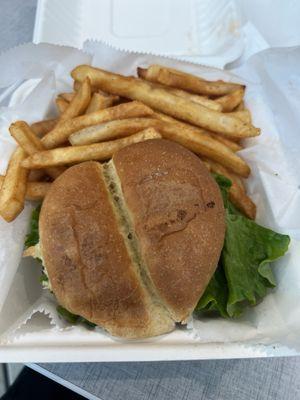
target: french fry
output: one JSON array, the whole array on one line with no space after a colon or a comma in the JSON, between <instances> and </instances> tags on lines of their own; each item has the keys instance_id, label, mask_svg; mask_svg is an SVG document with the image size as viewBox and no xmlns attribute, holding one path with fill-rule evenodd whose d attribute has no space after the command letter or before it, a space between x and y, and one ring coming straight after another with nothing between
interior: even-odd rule
<instances>
[{"instance_id":1,"label":"french fry","mask_svg":"<svg viewBox=\"0 0 300 400\"><path fill-rule=\"evenodd\" d=\"M51 184L50 182L28 182L27 185L26 194L25 196L26 200L42 200L45 196L50 188ZM1 175L0 176L0 190L5 178L5 176Z\"/></svg>"},{"instance_id":2,"label":"french fry","mask_svg":"<svg viewBox=\"0 0 300 400\"><path fill-rule=\"evenodd\" d=\"M25 158L26 154L22 148L18 147L14 152L10 160L7 168L5 177L1 187L0 194L0 215L8 222L13 221L20 213L23 210L27 184L28 171L20 165Z\"/></svg>"},{"instance_id":3,"label":"french fry","mask_svg":"<svg viewBox=\"0 0 300 400\"><path fill-rule=\"evenodd\" d=\"M246 193L242 190L240 188L234 180L232 180L232 186L229 191L229 198L234 205L238 209L246 216L250 219L254 220L256 215L256 206L255 204Z\"/></svg>"},{"instance_id":4,"label":"french fry","mask_svg":"<svg viewBox=\"0 0 300 400\"><path fill-rule=\"evenodd\" d=\"M26 199L35 201L44 199L51 186L51 182L28 182L28 185L26 193Z\"/></svg>"},{"instance_id":5,"label":"french fry","mask_svg":"<svg viewBox=\"0 0 300 400\"><path fill-rule=\"evenodd\" d=\"M74 93L75 95L77 91L78 92L81 86L81 82L77 81L74 81L73 87L74 91ZM93 93L98 91L98 88L95 86L91 85L91 92Z\"/></svg>"},{"instance_id":6,"label":"french fry","mask_svg":"<svg viewBox=\"0 0 300 400\"><path fill-rule=\"evenodd\" d=\"M244 95L244 88L240 88L228 94L218 98L214 100L222 105L223 111L224 112L229 112L233 110L242 102Z\"/></svg>"},{"instance_id":7,"label":"french fry","mask_svg":"<svg viewBox=\"0 0 300 400\"><path fill-rule=\"evenodd\" d=\"M40 139L36 137L34 133L31 130L29 126L26 122L22 121L18 121L12 124L11 124L9 129L11 135L25 152L26 154L31 155L35 154L37 152L45 150L45 148ZM56 179L63 171L64 173L64 168L48 168L44 170L51 178Z\"/></svg>"},{"instance_id":8,"label":"french fry","mask_svg":"<svg viewBox=\"0 0 300 400\"><path fill-rule=\"evenodd\" d=\"M240 187L241 190L246 191L246 189L244 183L241 178L234 174L236 184Z\"/></svg>"},{"instance_id":9,"label":"french fry","mask_svg":"<svg viewBox=\"0 0 300 400\"><path fill-rule=\"evenodd\" d=\"M242 111L246 109L245 106L245 105L244 101L240 101L242 102L233 110L236 111Z\"/></svg>"},{"instance_id":10,"label":"french fry","mask_svg":"<svg viewBox=\"0 0 300 400\"><path fill-rule=\"evenodd\" d=\"M104 104L104 107L103 104L105 99L104 96L100 95L100 94L96 92L94 93L93 94L90 103L87 109L86 110L85 114L88 114L92 112L98 111L102 109L107 108ZM108 107L112 105L111 103Z\"/></svg>"},{"instance_id":11,"label":"french fry","mask_svg":"<svg viewBox=\"0 0 300 400\"><path fill-rule=\"evenodd\" d=\"M67 92L69 93L62 93L58 96L60 97L67 101L69 103L71 102L76 94L77 93L71 92Z\"/></svg>"},{"instance_id":12,"label":"french fry","mask_svg":"<svg viewBox=\"0 0 300 400\"><path fill-rule=\"evenodd\" d=\"M38 137L42 137L47 133L51 131L56 125L58 121L57 119L47 119L49 120L44 120L31 124L31 129L35 134Z\"/></svg>"},{"instance_id":13,"label":"french fry","mask_svg":"<svg viewBox=\"0 0 300 400\"><path fill-rule=\"evenodd\" d=\"M90 66L83 65L75 68L72 72L72 77L76 80L83 81L86 77L90 78L93 85L96 85L107 92L129 98L141 101L147 105L166 114L209 130L217 132L229 137L240 138L250 137L259 135L260 131L259 129L245 123L237 118L210 109L194 102L179 97L161 88L154 88L146 81L139 79L126 77L98 69Z\"/></svg>"},{"instance_id":14,"label":"french fry","mask_svg":"<svg viewBox=\"0 0 300 400\"><path fill-rule=\"evenodd\" d=\"M72 134L69 138L70 143L75 146L95 143L103 141L115 139L124 136L128 136L150 127L156 128L157 124L157 120L149 118L129 118L131 119L116 120L93 126L84 129L79 131Z\"/></svg>"},{"instance_id":15,"label":"french fry","mask_svg":"<svg viewBox=\"0 0 300 400\"><path fill-rule=\"evenodd\" d=\"M64 112L60 115L58 124L61 124L62 122L70 119L80 115L84 113L90 102L91 98L91 88L90 81L87 77L87 79L84 79L80 88L67 107Z\"/></svg>"},{"instance_id":16,"label":"french fry","mask_svg":"<svg viewBox=\"0 0 300 400\"><path fill-rule=\"evenodd\" d=\"M156 120L149 118L130 118L132 119L117 120L89 127L74 133L69 138L70 143L75 146L95 143L103 141L115 139L124 136L128 136L147 128L152 127L159 130L159 124L157 124ZM234 152L241 150L242 146L225 138L220 135L210 132L203 131L202 133L210 136L229 147Z\"/></svg>"},{"instance_id":17,"label":"french fry","mask_svg":"<svg viewBox=\"0 0 300 400\"><path fill-rule=\"evenodd\" d=\"M96 92L104 96L105 97L109 98L110 103L111 104L106 106L109 107L116 103L120 100L120 97L117 95L112 95L105 92L101 90L96 86L91 85L91 88L92 94ZM79 89L81 85L81 82L75 80L73 86L75 92L77 92Z\"/></svg>"},{"instance_id":18,"label":"french fry","mask_svg":"<svg viewBox=\"0 0 300 400\"><path fill-rule=\"evenodd\" d=\"M226 168L219 164L207 159L204 160L211 166L211 171L222 175L226 177L231 181L232 185L229 191L229 198L232 203L246 216L251 219L255 219L256 211L256 207L252 200L248 197L240 179L233 173L229 172Z\"/></svg>"},{"instance_id":19,"label":"french fry","mask_svg":"<svg viewBox=\"0 0 300 400\"><path fill-rule=\"evenodd\" d=\"M39 168L44 168L54 166L77 163L90 160L98 160L100 161L109 159L118 150L131 144L151 139L157 139L162 137L154 128L149 128L131 136L113 141L111 141L82 146L72 146L39 152L25 159L22 164L26 168L32 169Z\"/></svg>"},{"instance_id":20,"label":"french fry","mask_svg":"<svg viewBox=\"0 0 300 400\"><path fill-rule=\"evenodd\" d=\"M57 97L55 100L56 105L58 110L60 114L63 114L69 106L69 102L68 102L62 98L61 97Z\"/></svg>"},{"instance_id":21,"label":"french fry","mask_svg":"<svg viewBox=\"0 0 300 400\"><path fill-rule=\"evenodd\" d=\"M94 92L96 93L93 93L92 98L88 107L85 113L86 114L104 109L110 107L115 103L118 96L105 95L98 92Z\"/></svg>"},{"instance_id":22,"label":"french fry","mask_svg":"<svg viewBox=\"0 0 300 400\"><path fill-rule=\"evenodd\" d=\"M178 96L197 103L213 110L222 112L222 105L213 100L209 99L205 96L203 96L191 93L184 90L178 89L161 84L151 82L151 86L154 88L159 88L164 89Z\"/></svg>"},{"instance_id":23,"label":"french fry","mask_svg":"<svg viewBox=\"0 0 300 400\"><path fill-rule=\"evenodd\" d=\"M81 83L81 82L74 80L73 85L73 89L75 93L77 92L80 87ZM96 90L97 92L97 88L95 88L92 84L91 87L92 92L93 94Z\"/></svg>"},{"instance_id":24,"label":"french fry","mask_svg":"<svg viewBox=\"0 0 300 400\"><path fill-rule=\"evenodd\" d=\"M242 150L243 147L239 144L235 142L230 140L219 134L213 133L214 132L209 132L210 136L216 140L222 143L232 150L234 152L236 152Z\"/></svg>"},{"instance_id":25,"label":"french fry","mask_svg":"<svg viewBox=\"0 0 300 400\"><path fill-rule=\"evenodd\" d=\"M120 96L116 95L109 94L99 89L97 89L97 93L98 93L105 97L109 98L113 105L114 104L115 104L119 102L120 100Z\"/></svg>"},{"instance_id":26,"label":"french fry","mask_svg":"<svg viewBox=\"0 0 300 400\"><path fill-rule=\"evenodd\" d=\"M249 124L251 124L251 115L249 111L250 110L245 109L244 110L238 111L229 112L228 115L230 115L240 119L241 120Z\"/></svg>"},{"instance_id":27,"label":"french fry","mask_svg":"<svg viewBox=\"0 0 300 400\"><path fill-rule=\"evenodd\" d=\"M137 68L138 76L150 81L160 83L169 86L189 91L194 93L212 96L219 96L227 94L243 86L239 84L226 82L220 80L218 81L208 81L201 78L175 69L157 65L152 65L147 69Z\"/></svg>"},{"instance_id":28,"label":"french fry","mask_svg":"<svg viewBox=\"0 0 300 400\"><path fill-rule=\"evenodd\" d=\"M42 140L43 145L48 149L56 147L66 142L71 134L84 128L117 119L141 117L149 116L153 114L153 111L148 107L141 103L136 101L122 104L102 110L81 116L65 121L44 136Z\"/></svg>"},{"instance_id":29,"label":"french fry","mask_svg":"<svg viewBox=\"0 0 300 400\"><path fill-rule=\"evenodd\" d=\"M222 105L218 103L213 100L207 98L203 96L195 94L192 94L181 89L169 88L168 90L172 93L178 96L189 100L199 104L210 109L217 111L222 111Z\"/></svg>"},{"instance_id":30,"label":"french fry","mask_svg":"<svg viewBox=\"0 0 300 400\"><path fill-rule=\"evenodd\" d=\"M37 258L37 254L36 253L37 251L36 246L31 246L27 248L23 251L22 257L30 257Z\"/></svg>"},{"instance_id":31,"label":"french fry","mask_svg":"<svg viewBox=\"0 0 300 400\"><path fill-rule=\"evenodd\" d=\"M195 153L213 160L230 169L230 170L243 177L248 177L250 173L250 169L244 160L237 155L229 148L222 143L214 139L204 131L198 128L182 122L180 122L168 116L155 112L154 117L159 119L161 122L157 128L164 138L178 142Z\"/></svg>"}]
</instances>

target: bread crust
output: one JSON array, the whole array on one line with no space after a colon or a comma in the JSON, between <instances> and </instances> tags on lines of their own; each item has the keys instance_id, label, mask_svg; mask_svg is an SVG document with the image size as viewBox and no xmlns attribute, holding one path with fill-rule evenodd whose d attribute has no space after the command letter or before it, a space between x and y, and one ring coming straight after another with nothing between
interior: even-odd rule
<instances>
[{"instance_id":1,"label":"bread crust","mask_svg":"<svg viewBox=\"0 0 300 400\"><path fill-rule=\"evenodd\" d=\"M138 256L134 258L130 242L120 216L121 209L116 208L107 175L112 168L105 169L105 175L100 163L92 161L79 164L70 168L54 181L43 203L39 224L41 253L48 273L52 289L60 304L71 312L99 325L113 335L128 338L140 338L158 335L173 330L175 322L182 322L190 315L204 291L216 268L223 244L225 231L225 213L219 188L199 158L178 144L165 140L156 139L126 147L115 154L112 161L116 185L121 186L122 203L127 209L128 226L132 229L138 246Z\"/></svg>"},{"instance_id":2,"label":"bread crust","mask_svg":"<svg viewBox=\"0 0 300 400\"><path fill-rule=\"evenodd\" d=\"M41 252L49 277L52 289L60 304L73 313L81 316L94 323L103 327L113 335L128 338L138 338L156 335L170 331L175 326L168 313L155 305L142 285L138 275L133 267L118 226L104 181L101 164L94 162L87 162L71 167L54 181L44 201L41 211L39 224Z\"/></svg>"},{"instance_id":3,"label":"bread crust","mask_svg":"<svg viewBox=\"0 0 300 400\"><path fill-rule=\"evenodd\" d=\"M182 146L168 140L148 140L150 141L129 146L116 153L113 158L114 165L120 180L125 201L131 216L133 224L140 246L142 256L148 269L148 273L162 302L164 302L175 321L184 321L193 310L204 291L217 266L224 240L225 230L225 212L220 191L216 183L199 158Z\"/></svg>"}]
</instances>

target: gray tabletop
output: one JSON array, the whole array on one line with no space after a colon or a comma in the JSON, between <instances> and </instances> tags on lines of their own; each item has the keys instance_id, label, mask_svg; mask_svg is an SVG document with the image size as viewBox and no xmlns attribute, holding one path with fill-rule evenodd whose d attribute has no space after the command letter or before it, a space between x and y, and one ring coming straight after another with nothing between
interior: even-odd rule
<instances>
[{"instance_id":1,"label":"gray tabletop","mask_svg":"<svg viewBox=\"0 0 300 400\"><path fill-rule=\"evenodd\" d=\"M229 399L248 400L293 400L300 399L300 356L291 358L282 358L246 360L202 361L181 362L117 363L41 364L37 367L66 385L73 384L73 389L83 390L87 397L106 400L122 399L170 399L225 400ZM35 18L36 0L0 0L0 51L31 40Z\"/></svg>"},{"instance_id":2,"label":"gray tabletop","mask_svg":"<svg viewBox=\"0 0 300 400\"><path fill-rule=\"evenodd\" d=\"M137 400L174 400L194 399L201 400L293 400L300 399L300 358L287 358L239 360L199 361L132 363L91 363L69 364L40 364L41 367L93 395L104 400L124 399Z\"/></svg>"}]
</instances>

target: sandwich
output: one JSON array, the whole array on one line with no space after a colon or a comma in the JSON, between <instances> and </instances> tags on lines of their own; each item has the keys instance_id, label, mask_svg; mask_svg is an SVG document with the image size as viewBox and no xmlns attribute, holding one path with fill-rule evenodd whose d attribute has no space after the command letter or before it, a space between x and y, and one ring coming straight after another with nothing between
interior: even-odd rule
<instances>
[{"instance_id":1,"label":"sandwich","mask_svg":"<svg viewBox=\"0 0 300 400\"><path fill-rule=\"evenodd\" d=\"M33 214L32 228L26 242L26 254L40 259L43 265L43 283L55 296L59 305L58 310L69 320L86 322L91 326L100 326L113 336L129 339L143 338L160 335L172 331L177 324L185 324L191 314L215 313L227 318L240 316L246 305L255 305L276 283L269 263L286 253L289 243L289 237L269 230L244 217L228 200L228 189L231 183L224 177L211 174L199 157L177 143L161 139L155 139L127 146L115 153L108 163L88 161L70 167L54 181L42 204L40 211Z\"/></svg>"}]
</instances>

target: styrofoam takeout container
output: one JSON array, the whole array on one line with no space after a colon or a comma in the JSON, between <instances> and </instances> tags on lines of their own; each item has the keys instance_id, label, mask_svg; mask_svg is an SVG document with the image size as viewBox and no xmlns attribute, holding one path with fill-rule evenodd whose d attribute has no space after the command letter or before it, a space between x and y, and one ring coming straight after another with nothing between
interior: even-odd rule
<instances>
[{"instance_id":1,"label":"styrofoam takeout container","mask_svg":"<svg viewBox=\"0 0 300 400\"><path fill-rule=\"evenodd\" d=\"M133 0L66 0L39 0L37 9L36 20L33 39L35 43L46 42L56 44L62 44L81 48L86 39L100 40L117 48L160 55L166 55L192 61L200 64L221 67L237 59L242 53L244 46L244 39L240 27L240 17L234 0L153 0L149 1Z\"/></svg>"},{"instance_id":2,"label":"styrofoam takeout container","mask_svg":"<svg viewBox=\"0 0 300 400\"><path fill-rule=\"evenodd\" d=\"M58 319L55 309L56 304L52 297L42 296L38 278L41 268L35 268L32 261L25 260L17 267L30 210L27 206L21 216L12 224L0 223L0 246L11 246L5 258L0 247L0 281L3 282L3 276L10 274L9 287L1 286L0 303L7 297L0 314L0 360L24 362L41 361L137 361L261 357L298 354L299 310L298 304L300 281L298 262L300 257L299 246L294 240L289 253L276 268L278 283L277 290L269 294L261 304L247 314L242 320L234 322L219 319L195 321L193 329L179 329L167 335L142 341L129 341L113 340L101 330L90 331L82 327L73 328ZM255 173L249 180L249 191L258 204L258 220L263 224L290 234L295 238L300 238L299 215L294 211L299 209L300 199L297 180L299 139L296 134L297 120L290 117L290 111L298 108L300 99L293 95L299 79L297 74L300 58L297 49L265 52L255 58L239 71L241 78L220 70L210 69L166 58L121 52L98 43L87 43L85 49L86 53L64 47L45 45L25 45L10 51L0 57L1 73L0 86L10 85L11 91L18 87L11 99L11 108L2 107L0 119L0 166L2 174L13 141L6 130L11 120L24 118L30 122L49 115L49 106L58 91L71 90L71 81L67 74L77 64L91 62L104 68L126 74L133 74L137 65L145 66L151 62L156 62L179 68L212 79L244 80L248 86L246 101L253 114L254 124L262 128L262 137L251 140L243 153ZM289 107L285 109L286 95L289 100ZM281 73L288 67L289 74ZM281 118L276 120L279 111ZM21 62L14 65L16 59Z\"/></svg>"}]
</instances>

